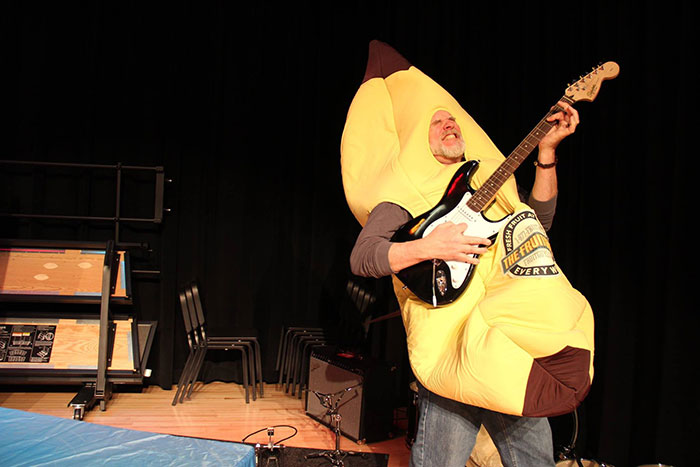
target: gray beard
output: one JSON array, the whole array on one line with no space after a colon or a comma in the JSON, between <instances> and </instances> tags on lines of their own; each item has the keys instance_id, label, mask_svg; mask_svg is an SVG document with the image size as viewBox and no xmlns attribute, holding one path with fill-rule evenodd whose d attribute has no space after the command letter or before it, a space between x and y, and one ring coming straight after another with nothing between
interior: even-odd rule
<instances>
[{"instance_id":1,"label":"gray beard","mask_svg":"<svg viewBox=\"0 0 700 467\"><path fill-rule=\"evenodd\" d=\"M451 160L457 160L461 159L464 153L465 149L465 143L462 139L459 145L454 145L450 147L446 147L441 141L436 148L431 145L430 149L434 156L441 156Z\"/></svg>"}]
</instances>

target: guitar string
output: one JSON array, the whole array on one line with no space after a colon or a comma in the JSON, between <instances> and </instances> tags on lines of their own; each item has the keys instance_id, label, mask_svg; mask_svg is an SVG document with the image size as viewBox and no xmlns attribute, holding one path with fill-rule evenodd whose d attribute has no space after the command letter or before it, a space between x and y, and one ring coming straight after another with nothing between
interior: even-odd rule
<instances>
[{"instance_id":1,"label":"guitar string","mask_svg":"<svg viewBox=\"0 0 700 467\"><path fill-rule=\"evenodd\" d=\"M534 148L554 125L546 120L552 115L563 110L559 105L555 105L504 161L466 203L469 208L476 212L480 212L495 196L498 190L530 154ZM566 95L559 100L569 103L574 103ZM531 148L526 148L529 143Z\"/></svg>"}]
</instances>

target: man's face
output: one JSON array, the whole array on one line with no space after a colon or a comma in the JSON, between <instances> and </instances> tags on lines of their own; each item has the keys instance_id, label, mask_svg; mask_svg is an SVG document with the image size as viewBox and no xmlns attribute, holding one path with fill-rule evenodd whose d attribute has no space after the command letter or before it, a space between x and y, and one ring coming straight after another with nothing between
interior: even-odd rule
<instances>
[{"instance_id":1,"label":"man's face","mask_svg":"<svg viewBox=\"0 0 700 467\"><path fill-rule=\"evenodd\" d=\"M460 127L457 124L454 117L448 112L444 110L439 110L433 116L431 120L429 132L429 143L431 151L438 161L445 164L455 163L461 160L465 150L465 143L462 136Z\"/></svg>"}]
</instances>

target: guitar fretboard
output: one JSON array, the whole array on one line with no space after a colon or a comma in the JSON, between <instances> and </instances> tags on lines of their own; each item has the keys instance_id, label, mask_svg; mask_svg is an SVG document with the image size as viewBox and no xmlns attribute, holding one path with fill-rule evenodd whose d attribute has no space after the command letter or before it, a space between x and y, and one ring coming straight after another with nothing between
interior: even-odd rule
<instances>
[{"instance_id":1,"label":"guitar fretboard","mask_svg":"<svg viewBox=\"0 0 700 467\"><path fill-rule=\"evenodd\" d=\"M500 188L529 155L554 125L557 122L548 122L547 119L552 115L563 110L559 105L555 105L494 172L473 195L466 203L469 208L475 212L479 212L485 209L493 199ZM566 96L559 100L571 104L575 101Z\"/></svg>"}]
</instances>

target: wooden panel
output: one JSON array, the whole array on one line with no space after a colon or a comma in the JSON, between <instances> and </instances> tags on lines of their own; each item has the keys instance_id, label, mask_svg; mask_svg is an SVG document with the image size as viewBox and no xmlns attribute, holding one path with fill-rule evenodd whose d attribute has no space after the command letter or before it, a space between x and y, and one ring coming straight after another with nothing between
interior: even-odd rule
<instances>
[{"instance_id":1,"label":"wooden panel","mask_svg":"<svg viewBox=\"0 0 700 467\"><path fill-rule=\"evenodd\" d=\"M98 250L8 248L0 250L0 294L14 294L60 296L101 296L104 256L105 252ZM123 275L124 267L124 252L118 252L120 258L118 271L113 272L117 277L114 297L126 297L127 293Z\"/></svg>"},{"instance_id":2,"label":"wooden panel","mask_svg":"<svg viewBox=\"0 0 700 467\"><path fill-rule=\"evenodd\" d=\"M48 363L24 363L0 362L0 369L55 369L59 370L72 369L97 369L97 361L99 341L99 320L56 319L58 320L43 319L0 318L0 324L45 325L49 324L56 325L55 338L50 358ZM112 363L108 370L134 370L132 328L132 319L126 320L115 320L116 328L112 358Z\"/></svg>"}]
</instances>

